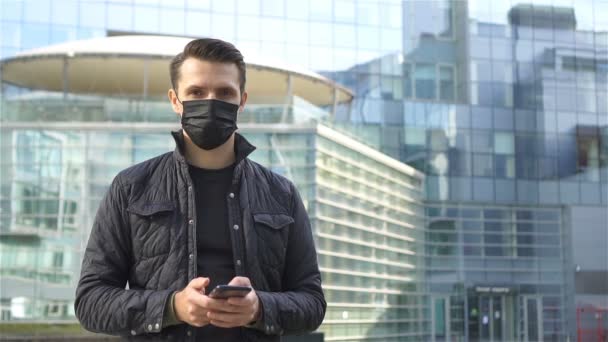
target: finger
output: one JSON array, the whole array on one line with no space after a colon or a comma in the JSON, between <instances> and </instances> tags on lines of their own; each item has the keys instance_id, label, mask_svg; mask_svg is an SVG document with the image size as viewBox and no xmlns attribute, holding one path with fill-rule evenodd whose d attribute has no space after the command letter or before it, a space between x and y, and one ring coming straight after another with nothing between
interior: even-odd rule
<instances>
[{"instance_id":1,"label":"finger","mask_svg":"<svg viewBox=\"0 0 608 342\"><path fill-rule=\"evenodd\" d=\"M242 313L228 313L212 312L208 312L207 316L210 321L215 321L226 324L232 324L241 325L241 322L247 321L247 315Z\"/></svg>"},{"instance_id":2,"label":"finger","mask_svg":"<svg viewBox=\"0 0 608 342\"><path fill-rule=\"evenodd\" d=\"M209 311L227 313L241 313L245 312L247 307L245 306L238 306L232 305L226 302L220 306L213 308L208 308L207 310Z\"/></svg>"},{"instance_id":3,"label":"finger","mask_svg":"<svg viewBox=\"0 0 608 342\"><path fill-rule=\"evenodd\" d=\"M202 296L201 305L204 308L208 310L219 311L226 311L230 310L233 311L235 310L230 307L235 308L235 306L229 306L226 299L217 299L211 298L207 296Z\"/></svg>"},{"instance_id":4,"label":"finger","mask_svg":"<svg viewBox=\"0 0 608 342\"><path fill-rule=\"evenodd\" d=\"M221 328L233 328L241 326L241 324L225 323L227 322L217 321L210 321L210 324Z\"/></svg>"},{"instance_id":5,"label":"finger","mask_svg":"<svg viewBox=\"0 0 608 342\"><path fill-rule=\"evenodd\" d=\"M197 278L196 278L191 281L190 282L188 286L189 287L193 288L199 292L203 291L205 287L209 285L210 280L209 278L199 277Z\"/></svg>"},{"instance_id":6,"label":"finger","mask_svg":"<svg viewBox=\"0 0 608 342\"><path fill-rule=\"evenodd\" d=\"M228 285L243 286L251 286L250 278L237 276L232 279Z\"/></svg>"},{"instance_id":7,"label":"finger","mask_svg":"<svg viewBox=\"0 0 608 342\"><path fill-rule=\"evenodd\" d=\"M254 299L252 295L251 297L249 293L247 296L243 297L232 297L227 300L227 304L239 307L248 307L253 305Z\"/></svg>"}]
</instances>

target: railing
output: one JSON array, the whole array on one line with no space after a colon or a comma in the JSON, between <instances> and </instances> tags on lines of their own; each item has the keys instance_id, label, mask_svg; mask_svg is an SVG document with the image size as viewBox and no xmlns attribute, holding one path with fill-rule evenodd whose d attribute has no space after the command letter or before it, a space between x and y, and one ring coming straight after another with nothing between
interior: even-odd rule
<instances>
[{"instance_id":1,"label":"railing","mask_svg":"<svg viewBox=\"0 0 608 342\"><path fill-rule=\"evenodd\" d=\"M577 342L603 342L608 341L608 308L601 308L593 306L577 307Z\"/></svg>"}]
</instances>

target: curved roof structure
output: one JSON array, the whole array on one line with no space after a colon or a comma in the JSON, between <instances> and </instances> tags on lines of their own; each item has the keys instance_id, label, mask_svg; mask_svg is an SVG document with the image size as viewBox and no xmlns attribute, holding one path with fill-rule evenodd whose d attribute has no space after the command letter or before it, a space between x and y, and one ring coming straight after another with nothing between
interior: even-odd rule
<instances>
[{"instance_id":1,"label":"curved roof structure","mask_svg":"<svg viewBox=\"0 0 608 342\"><path fill-rule=\"evenodd\" d=\"M3 81L27 88L74 93L132 96L165 96L170 87L169 62L192 38L161 36L118 36L68 42L23 52L1 62ZM317 105L330 105L334 103L334 96L337 103L350 101L354 95L350 90L318 74L264 58L263 60L246 51L242 51L247 65L247 89L251 103L283 102L288 92L288 76L291 76L291 93Z\"/></svg>"}]
</instances>

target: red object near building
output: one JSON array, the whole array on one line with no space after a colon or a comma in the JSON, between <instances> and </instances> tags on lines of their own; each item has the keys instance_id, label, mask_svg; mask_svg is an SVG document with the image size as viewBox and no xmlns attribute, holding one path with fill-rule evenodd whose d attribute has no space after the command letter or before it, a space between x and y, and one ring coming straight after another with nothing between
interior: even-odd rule
<instances>
[{"instance_id":1,"label":"red object near building","mask_svg":"<svg viewBox=\"0 0 608 342\"><path fill-rule=\"evenodd\" d=\"M593 306L577 307L577 342L604 342L608 341L608 308L601 308Z\"/></svg>"}]
</instances>

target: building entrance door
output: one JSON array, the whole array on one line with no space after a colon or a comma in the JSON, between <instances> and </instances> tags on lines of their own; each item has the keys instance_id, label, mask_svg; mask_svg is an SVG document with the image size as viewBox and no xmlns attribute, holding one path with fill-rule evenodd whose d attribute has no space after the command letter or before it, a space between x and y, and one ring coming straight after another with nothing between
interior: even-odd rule
<instances>
[{"instance_id":1,"label":"building entrance door","mask_svg":"<svg viewBox=\"0 0 608 342\"><path fill-rule=\"evenodd\" d=\"M449 296L433 296L432 299L431 315L432 319L432 332L433 330L432 339L433 342L450 341L450 324L451 326L450 317L450 300Z\"/></svg>"},{"instance_id":2,"label":"building entrance door","mask_svg":"<svg viewBox=\"0 0 608 342\"><path fill-rule=\"evenodd\" d=\"M477 294L473 297L469 297L468 327L469 341L489 342L513 340L514 335L512 330L513 308L513 297L508 295L487 293L489 294Z\"/></svg>"},{"instance_id":3,"label":"building entrance door","mask_svg":"<svg viewBox=\"0 0 608 342\"><path fill-rule=\"evenodd\" d=\"M520 316L522 320L520 324L521 340L528 342L539 341L543 340L542 304L540 297L534 296L522 296L520 299Z\"/></svg>"}]
</instances>

